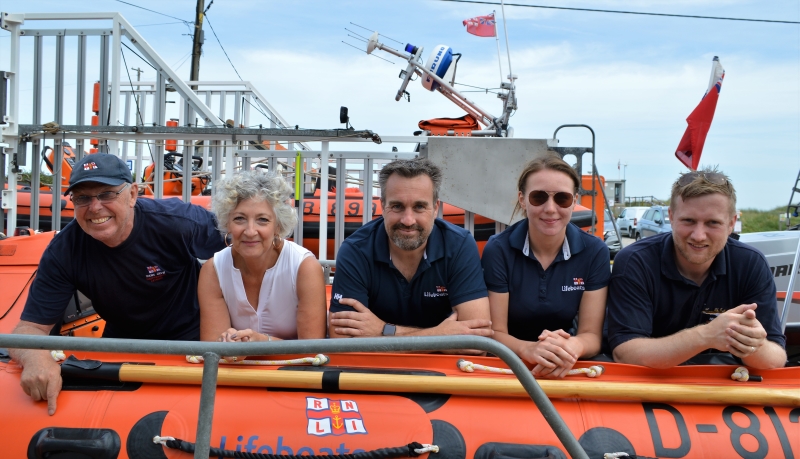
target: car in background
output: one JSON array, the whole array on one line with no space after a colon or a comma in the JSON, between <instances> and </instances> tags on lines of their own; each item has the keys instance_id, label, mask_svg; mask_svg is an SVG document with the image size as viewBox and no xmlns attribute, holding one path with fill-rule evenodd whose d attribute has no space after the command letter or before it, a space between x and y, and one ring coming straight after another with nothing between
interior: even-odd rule
<instances>
[{"instance_id":1,"label":"car in background","mask_svg":"<svg viewBox=\"0 0 800 459\"><path fill-rule=\"evenodd\" d=\"M647 210L639 221L638 225L638 229L635 237L637 241L641 239L663 233L670 233L672 230L667 206L652 206Z\"/></svg>"},{"instance_id":2,"label":"car in background","mask_svg":"<svg viewBox=\"0 0 800 459\"><path fill-rule=\"evenodd\" d=\"M638 222L649 208L647 207L625 207L617 218L617 225L622 235L626 236L630 238L634 238L638 227Z\"/></svg>"},{"instance_id":3,"label":"car in background","mask_svg":"<svg viewBox=\"0 0 800 459\"><path fill-rule=\"evenodd\" d=\"M611 259L613 259L617 253L621 250L621 242L614 228L613 217L609 210L607 208L604 213L604 229L603 238L609 250Z\"/></svg>"}]
</instances>

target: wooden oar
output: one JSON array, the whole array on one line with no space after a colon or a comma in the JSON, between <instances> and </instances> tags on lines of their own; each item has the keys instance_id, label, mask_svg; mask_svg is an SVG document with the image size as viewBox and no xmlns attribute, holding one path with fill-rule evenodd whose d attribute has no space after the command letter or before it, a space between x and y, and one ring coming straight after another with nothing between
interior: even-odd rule
<instances>
[{"instance_id":1,"label":"wooden oar","mask_svg":"<svg viewBox=\"0 0 800 459\"><path fill-rule=\"evenodd\" d=\"M218 385L235 386L310 389L316 390L333 389L353 391L414 392L493 397L529 397L518 380L509 378L417 376L409 375L359 373L338 373L334 370L316 372L300 371L269 371L239 368L235 369L219 368ZM800 388L761 387L750 385L699 385L613 382L599 381L537 380L549 398L572 398L590 400L610 400L673 403L743 405L800 406ZM122 364L119 371L119 380L133 382L186 384L201 384L202 368ZM323 374L328 375L323 387Z\"/></svg>"}]
</instances>

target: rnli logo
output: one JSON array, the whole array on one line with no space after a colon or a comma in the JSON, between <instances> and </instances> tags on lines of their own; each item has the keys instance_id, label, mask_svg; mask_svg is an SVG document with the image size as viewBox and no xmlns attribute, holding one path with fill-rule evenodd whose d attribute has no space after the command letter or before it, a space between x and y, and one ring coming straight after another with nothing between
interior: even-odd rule
<instances>
[{"instance_id":1,"label":"rnli logo","mask_svg":"<svg viewBox=\"0 0 800 459\"><path fill-rule=\"evenodd\" d=\"M307 433L315 436L367 434L357 403L351 400L336 400L325 398L306 397L307 403L306 411L308 420Z\"/></svg>"},{"instance_id":2,"label":"rnli logo","mask_svg":"<svg viewBox=\"0 0 800 459\"><path fill-rule=\"evenodd\" d=\"M83 165L83 169L88 171L89 170L97 169L98 167L95 162L88 162Z\"/></svg>"},{"instance_id":3,"label":"rnli logo","mask_svg":"<svg viewBox=\"0 0 800 459\"><path fill-rule=\"evenodd\" d=\"M440 286L436 285L434 291L432 292L424 292L424 297L431 298L444 297L449 296L448 291L446 286Z\"/></svg>"},{"instance_id":4,"label":"rnli logo","mask_svg":"<svg viewBox=\"0 0 800 459\"><path fill-rule=\"evenodd\" d=\"M573 285L566 285L562 286L562 292L577 291L584 291L585 289L584 282L583 278L573 278Z\"/></svg>"},{"instance_id":5,"label":"rnli logo","mask_svg":"<svg viewBox=\"0 0 800 459\"><path fill-rule=\"evenodd\" d=\"M146 271L147 269L146 280L151 282L155 282L161 280L165 276L166 272L160 267L156 265L151 266L147 266Z\"/></svg>"}]
</instances>

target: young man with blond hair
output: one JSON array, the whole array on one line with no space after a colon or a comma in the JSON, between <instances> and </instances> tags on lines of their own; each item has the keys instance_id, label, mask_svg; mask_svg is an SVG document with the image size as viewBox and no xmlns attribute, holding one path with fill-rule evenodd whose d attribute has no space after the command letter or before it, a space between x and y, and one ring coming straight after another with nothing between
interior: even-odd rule
<instances>
[{"instance_id":1,"label":"young man with blond hair","mask_svg":"<svg viewBox=\"0 0 800 459\"><path fill-rule=\"evenodd\" d=\"M728 352L750 367L763 369L783 367L786 361L785 338L781 330L777 310L776 287L765 257L756 249L730 238L736 219L736 193L728 177L713 168L681 174L673 185L669 210L672 232L651 237L625 248L617 255L610 281L608 301L608 341L616 361L658 368L668 368L682 363L707 350Z\"/></svg>"}]
</instances>

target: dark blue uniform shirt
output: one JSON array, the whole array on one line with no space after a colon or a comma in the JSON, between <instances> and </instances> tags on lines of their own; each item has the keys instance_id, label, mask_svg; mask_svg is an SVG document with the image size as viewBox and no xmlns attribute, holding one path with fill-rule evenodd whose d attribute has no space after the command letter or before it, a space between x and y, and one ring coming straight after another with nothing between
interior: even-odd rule
<instances>
[{"instance_id":1,"label":"dark blue uniform shirt","mask_svg":"<svg viewBox=\"0 0 800 459\"><path fill-rule=\"evenodd\" d=\"M390 259L388 236L382 216L363 226L344 241L336 257L336 268L329 312L352 311L351 307L338 303L340 298L352 298L359 301L383 321L398 325L425 328L430 328L439 324L452 313L452 308L468 301L486 297L487 293L483 278L476 242L468 231L440 219L436 219L426 244L425 253L411 282L407 281Z\"/></svg>"},{"instance_id":2,"label":"dark blue uniform shirt","mask_svg":"<svg viewBox=\"0 0 800 459\"><path fill-rule=\"evenodd\" d=\"M628 340L649 337L656 338L668 336L684 329L706 323L720 313L743 304L757 303L756 317L768 334L767 339L785 347L785 337L781 331L777 310L776 287L766 259L757 249L730 238L711 264L708 276L700 286L679 274L675 259L675 250L672 233L665 233L642 240L624 249L616 256L610 283L607 314L609 343L611 350Z\"/></svg>"},{"instance_id":3,"label":"dark blue uniform shirt","mask_svg":"<svg viewBox=\"0 0 800 459\"><path fill-rule=\"evenodd\" d=\"M206 259L225 247L213 214L202 208L174 199L161 200L137 199L134 209L134 226L128 238L118 247L110 247L86 234L74 220L55 236L43 254L24 309L20 319L44 325L56 324L62 317L70 299L77 289L91 299L94 309L106 322L104 336L118 338L199 340L199 308L197 298L197 283L200 265L197 258Z\"/></svg>"},{"instance_id":4,"label":"dark blue uniform shirt","mask_svg":"<svg viewBox=\"0 0 800 459\"><path fill-rule=\"evenodd\" d=\"M610 273L608 248L602 240L583 231L571 223L567 226L565 244L546 271L528 247L528 219L524 219L508 228L500 234L491 237L484 249L482 260L486 285L491 292L509 293L508 330L510 335L526 341L536 341L543 330L570 330L577 314L584 291L594 291L607 286Z\"/></svg>"}]
</instances>

